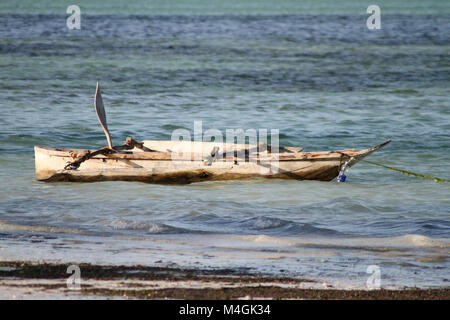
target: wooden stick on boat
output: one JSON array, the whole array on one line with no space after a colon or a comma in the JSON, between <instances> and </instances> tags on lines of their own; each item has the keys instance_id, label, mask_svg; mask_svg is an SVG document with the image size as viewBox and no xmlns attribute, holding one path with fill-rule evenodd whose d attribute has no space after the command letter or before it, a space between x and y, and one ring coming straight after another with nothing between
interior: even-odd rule
<instances>
[{"instance_id":1,"label":"wooden stick on boat","mask_svg":"<svg viewBox=\"0 0 450 320\"><path fill-rule=\"evenodd\" d=\"M252 154L256 157L260 157L261 155L266 156L272 152L272 145L262 142L257 145L253 147L248 146L244 148L238 149L232 148L234 149L224 151L220 156L221 159L225 159L230 156L234 156L234 162L237 163L238 159L244 159L245 161L249 161L249 156L250 158ZM299 153L304 149L300 147L278 147L278 152L289 153Z\"/></svg>"}]
</instances>

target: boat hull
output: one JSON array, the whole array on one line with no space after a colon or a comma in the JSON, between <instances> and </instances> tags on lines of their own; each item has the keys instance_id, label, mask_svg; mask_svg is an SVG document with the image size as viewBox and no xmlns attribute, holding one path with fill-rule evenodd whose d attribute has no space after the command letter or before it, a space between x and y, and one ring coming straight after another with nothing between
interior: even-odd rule
<instances>
[{"instance_id":1,"label":"boat hull","mask_svg":"<svg viewBox=\"0 0 450 320\"><path fill-rule=\"evenodd\" d=\"M208 164L204 161L214 147L214 143L171 141L144 141L144 145L157 152L144 152L135 148L128 154L98 155L84 162L75 170L64 170L65 166L87 150L58 149L35 146L36 180L54 182L58 181L75 182L120 181L136 181L148 183L181 184L204 181L229 180L256 177L307 180L332 181L338 174L343 162L353 157L351 165L388 143L388 141L373 148L357 151L352 149L324 152L298 152L287 149L276 153L260 152L255 154L249 153L239 157L238 152L219 158ZM221 145L222 150L229 150L230 145ZM234 150L242 150L242 146L233 145Z\"/></svg>"}]
</instances>

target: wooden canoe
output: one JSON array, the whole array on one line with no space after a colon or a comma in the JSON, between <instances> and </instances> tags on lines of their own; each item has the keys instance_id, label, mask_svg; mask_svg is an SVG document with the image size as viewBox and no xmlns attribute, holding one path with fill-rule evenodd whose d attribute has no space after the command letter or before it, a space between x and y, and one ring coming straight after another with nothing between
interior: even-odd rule
<instances>
[{"instance_id":1,"label":"wooden canoe","mask_svg":"<svg viewBox=\"0 0 450 320\"><path fill-rule=\"evenodd\" d=\"M78 168L74 170L64 169L68 163L91 151L83 150L40 147L35 146L35 157L36 179L42 181L60 181L83 182L108 181L137 181L151 183L168 183L183 184L202 181L223 180L257 177L308 180L331 181L338 175L341 167L345 161L351 159L350 166L389 143L388 140L374 147L360 150L350 149L319 152L302 152L302 148L281 147L277 150L268 150L255 145L219 144L211 142L171 141L143 141L144 146L153 152L144 151L135 148L125 153L99 154L80 164ZM212 158L211 151L218 148L218 152Z\"/></svg>"}]
</instances>

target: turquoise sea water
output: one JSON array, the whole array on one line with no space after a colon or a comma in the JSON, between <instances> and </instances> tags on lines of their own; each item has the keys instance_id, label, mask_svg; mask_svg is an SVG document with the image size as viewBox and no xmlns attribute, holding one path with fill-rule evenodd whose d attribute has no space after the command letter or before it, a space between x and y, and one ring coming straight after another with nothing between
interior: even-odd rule
<instances>
[{"instance_id":1,"label":"turquoise sea water","mask_svg":"<svg viewBox=\"0 0 450 320\"><path fill-rule=\"evenodd\" d=\"M280 129L280 145L302 146L308 151L370 147L390 138L392 143L367 159L450 180L450 5L444 1L379 1L383 29L372 31L366 28L366 7L373 3L318 1L179 2L149 1L77 2L81 9L81 30L69 30L66 25L68 1L1 1L0 6L0 258L121 264L174 265L201 267L225 267L277 274L288 274L329 281L340 287L365 287L368 276L365 269L370 265L380 266L382 287L448 286L450 259L450 184L418 179L362 163L351 169L346 184L300 181L261 180L197 183L185 187L113 182L88 184L46 183L34 181L33 145L76 148L101 148L106 142L92 105L96 81L100 80L113 143L121 144L128 135L138 139L169 139L174 128L193 130L194 121L203 121L203 128Z\"/></svg>"}]
</instances>

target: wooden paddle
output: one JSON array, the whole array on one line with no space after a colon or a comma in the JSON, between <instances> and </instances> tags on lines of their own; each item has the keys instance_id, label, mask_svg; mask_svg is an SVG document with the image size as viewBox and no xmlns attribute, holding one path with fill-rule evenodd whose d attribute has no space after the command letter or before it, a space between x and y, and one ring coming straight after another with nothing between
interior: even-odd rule
<instances>
[{"instance_id":1,"label":"wooden paddle","mask_svg":"<svg viewBox=\"0 0 450 320\"><path fill-rule=\"evenodd\" d=\"M100 90L99 83L98 81L97 84L94 104L98 119L105 133L107 140L109 149L113 149L112 144L111 138L107 125L106 116L104 107Z\"/></svg>"}]
</instances>

